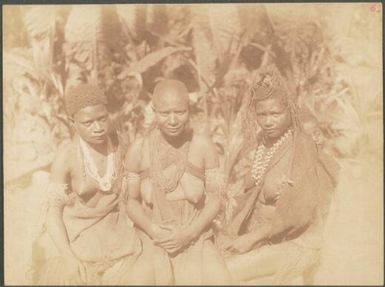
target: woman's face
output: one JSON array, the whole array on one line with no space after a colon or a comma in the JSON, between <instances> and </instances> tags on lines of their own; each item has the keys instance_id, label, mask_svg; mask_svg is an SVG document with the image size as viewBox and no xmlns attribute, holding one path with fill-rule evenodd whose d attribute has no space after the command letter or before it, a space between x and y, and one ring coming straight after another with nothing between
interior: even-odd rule
<instances>
[{"instance_id":1,"label":"woman's face","mask_svg":"<svg viewBox=\"0 0 385 287\"><path fill-rule=\"evenodd\" d=\"M99 105L85 107L74 114L73 120L73 124L75 129L77 133L82 139L91 144L101 144L106 141L110 126L110 121L108 112L106 106L102 104L97 104Z\"/></svg>"},{"instance_id":2,"label":"woman's face","mask_svg":"<svg viewBox=\"0 0 385 287\"><path fill-rule=\"evenodd\" d=\"M279 138L283 133L287 131L292 124L290 113L288 106L282 102L279 98L270 98L265 100L258 102L256 106L256 117L257 121L263 132L265 137L270 140L274 140Z\"/></svg>"},{"instance_id":3,"label":"woman's face","mask_svg":"<svg viewBox=\"0 0 385 287\"><path fill-rule=\"evenodd\" d=\"M185 130L189 119L189 115L188 102L184 98L173 93L168 94L163 94L165 95L154 103L154 109L158 126L162 133L171 138L176 137L182 134Z\"/></svg>"}]
</instances>

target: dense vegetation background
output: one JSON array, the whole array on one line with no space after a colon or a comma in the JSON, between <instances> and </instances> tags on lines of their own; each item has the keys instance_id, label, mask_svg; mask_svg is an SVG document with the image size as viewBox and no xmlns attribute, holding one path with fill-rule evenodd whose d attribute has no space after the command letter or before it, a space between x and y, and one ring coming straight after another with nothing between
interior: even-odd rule
<instances>
[{"instance_id":1,"label":"dense vegetation background","mask_svg":"<svg viewBox=\"0 0 385 287\"><path fill-rule=\"evenodd\" d=\"M249 85L265 67L276 66L288 80L292 93L301 109L309 133L324 143L324 148L338 159L342 166L341 179L333 201L321 267L315 284L378 284L383 278L383 221L383 146L381 5L376 3L336 4L263 4L119 5L86 6L82 5L3 6L3 117L5 190L4 195L5 279L8 284L29 284L24 274L33 255L32 241L39 229L38 214L46 197L47 174L38 170L47 170L59 145L71 136L64 109L63 96L68 87L80 81L94 81L105 90L111 101L115 127L122 138L128 143L151 126L152 114L149 104L154 85L160 78L176 78L185 82L189 90L192 108L192 124L196 129L210 134L228 167L236 159L239 144L247 132L242 125L242 109Z\"/></svg>"},{"instance_id":2,"label":"dense vegetation background","mask_svg":"<svg viewBox=\"0 0 385 287\"><path fill-rule=\"evenodd\" d=\"M123 139L129 142L151 124L151 109L148 105L154 85L160 78L177 78L186 83L190 92L193 112L192 121L195 127L211 134L222 154L231 149L232 140L239 135L240 123L236 120L248 87L260 69L270 65L276 66L290 83L293 93L307 120L317 123L317 133L327 140L335 156L351 156L358 153L358 142L365 143L364 125L372 117L381 118L381 87L378 72L381 68L380 33L376 11L368 4L344 5L268 4L217 5L152 5L51 6L9 6L4 9L4 136L7 151L6 158L11 162L25 161L25 169L8 176L12 178L49 163L58 145L71 135L63 105L63 94L68 87L79 82L96 82L105 90L112 103L115 125Z\"/></svg>"}]
</instances>

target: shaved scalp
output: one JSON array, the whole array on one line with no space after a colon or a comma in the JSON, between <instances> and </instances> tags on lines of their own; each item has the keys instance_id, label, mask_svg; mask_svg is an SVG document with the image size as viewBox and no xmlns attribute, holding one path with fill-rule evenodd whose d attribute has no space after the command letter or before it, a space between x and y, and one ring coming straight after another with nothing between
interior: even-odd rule
<instances>
[{"instance_id":1,"label":"shaved scalp","mask_svg":"<svg viewBox=\"0 0 385 287\"><path fill-rule=\"evenodd\" d=\"M155 86L153 94L153 99L152 99L154 107L156 107L167 98L177 98L182 101L186 103L187 106L189 102L189 100L188 91L185 85L185 84L180 81L172 79L166 79L161 81Z\"/></svg>"}]
</instances>

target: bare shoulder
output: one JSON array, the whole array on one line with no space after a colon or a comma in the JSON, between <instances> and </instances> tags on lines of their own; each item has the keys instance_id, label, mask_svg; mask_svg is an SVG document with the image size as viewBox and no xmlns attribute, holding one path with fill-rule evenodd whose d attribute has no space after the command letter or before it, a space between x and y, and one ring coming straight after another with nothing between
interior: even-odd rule
<instances>
[{"instance_id":1,"label":"bare shoulder","mask_svg":"<svg viewBox=\"0 0 385 287\"><path fill-rule=\"evenodd\" d=\"M212 140L208 135L203 134L199 133L201 134L194 134L194 135L191 142L194 147L195 150L199 150L200 151L205 163L205 168L209 168L217 166L218 162L218 156L216 147Z\"/></svg>"},{"instance_id":2,"label":"bare shoulder","mask_svg":"<svg viewBox=\"0 0 385 287\"><path fill-rule=\"evenodd\" d=\"M72 141L68 141L59 146L58 150L52 164L51 169L51 181L58 182L65 182L66 179L70 171L71 163L71 162L73 158L74 144Z\"/></svg>"},{"instance_id":3,"label":"bare shoulder","mask_svg":"<svg viewBox=\"0 0 385 287\"><path fill-rule=\"evenodd\" d=\"M140 137L136 139L135 140L135 141L131 143L128 147L125 158L125 167L127 171L138 172L140 171L140 167L142 158L142 151L145 139L144 137Z\"/></svg>"},{"instance_id":4,"label":"bare shoulder","mask_svg":"<svg viewBox=\"0 0 385 287\"><path fill-rule=\"evenodd\" d=\"M212 140L208 135L201 133L197 133L193 135L192 139L192 143L195 147L200 148L210 148L208 149L214 148L215 150L215 145Z\"/></svg>"}]
</instances>

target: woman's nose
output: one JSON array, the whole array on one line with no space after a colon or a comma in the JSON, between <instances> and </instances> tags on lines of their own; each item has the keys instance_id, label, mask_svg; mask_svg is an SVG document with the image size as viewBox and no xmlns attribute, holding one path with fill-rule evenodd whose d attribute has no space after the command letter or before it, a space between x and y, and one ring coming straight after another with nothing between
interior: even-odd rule
<instances>
[{"instance_id":1,"label":"woman's nose","mask_svg":"<svg viewBox=\"0 0 385 287\"><path fill-rule=\"evenodd\" d=\"M96 132L100 132L102 129L102 128L99 122L97 121L94 122L94 126L93 130Z\"/></svg>"},{"instance_id":2,"label":"woman's nose","mask_svg":"<svg viewBox=\"0 0 385 287\"><path fill-rule=\"evenodd\" d=\"M265 126L272 126L273 125L273 121L272 117L268 116L266 116L265 121Z\"/></svg>"},{"instance_id":3,"label":"woman's nose","mask_svg":"<svg viewBox=\"0 0 385 287\"><path fill-rule=\"evenodd\" d=\"M172 112L169 117L169 123L172 125L176 124L176 118L174 114Z\"/></svg>"}]
</instances>

